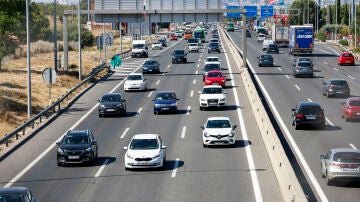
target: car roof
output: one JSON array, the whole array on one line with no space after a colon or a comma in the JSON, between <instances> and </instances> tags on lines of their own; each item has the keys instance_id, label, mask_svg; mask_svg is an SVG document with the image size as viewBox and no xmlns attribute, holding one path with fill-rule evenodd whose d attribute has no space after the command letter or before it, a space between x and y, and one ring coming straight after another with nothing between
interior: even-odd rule
<instances>
[{"instance_id":1,"label":"car roof","mask_svg":"<svg viewBox=\"0 0 360 202\"><path fill-rule=\"evenodd\" d=\"M158 139L156 138L160 135L156 134L135 134L132 139Z\"/></svg>"},{"instance_id":2,"label":"car roof","mask_svg":"<svg viewBox=\"0 0 360 202\"><path fill-rule=\"evenodd\" d=\"M340 152L351 152L360 153L360 150L355 149L351 148L334 148L330 150L333 152L337 152L335 153Z\"/></svg>"},{"instance_id":3,"label":"car roof","mask_svg":"<svg viewBox=\"0 0 360 202\"><path fill-rule=\"evenodd\" d=\"M30 190L26 187L9 187L7 188L0 188L0 196L1 194L12 193L22 193L28 190Z\"/></svg>"},{"instance_id":4,"label":"car roof","mask_svg":"<svg viewBox=\"0 0 360 202\"><path fill-rule=\"evenodd\" d=\"M142 76L144 74L140 73L132 73L128 74L128 76L133 75L138 75Z\"/></svg>"},{"instance_id":5,"label":"car roof","mask_svg":"<svg viewBox=\"0 0 360 202\"><path fill-rule=\"evenodd\" d=\"M90 130L70 130L65 134L68 135L68 134L75 135L73 134L77 135L81 134L81 135L85 134L88 135L89 134L88 131Z\"/></svg>"},{"instance_id":6,"label":"car roof","mask_svg":"<svg viewBox=\"0 0 360 202\"><path fill-rule=\"evenodd\" d=\"M156 94L161 94L170 93L174 93L175 95L175 92L173 91L160 91Z\"/></svg>"},{"instance_id":7,"label":"car roof","mask_svg":"<svg viewBox=\"0 0 360 202\"><path fill-rule=\"evenodd\" d=\"M349 97L348 100L351 101L356 101L360 100L360 96L356 97Z\"/></svg>"},{"instance_id":8,"label":"car roof","mask_svg":"<svg viewBox=\"0 0 360 202\"><path fill-rule=\"evenodd\" d=\"M208 120L229 120L230 122L230 118L228 117L224 117L218 116L220 117L208 117L207 121Z\"/></svg>"},{"instance_id":9,"label":"car roof","mask_svg":"<svg viewBox=\"0 0 360 202\"><path fill-rule=\"evenodd\" d=\"M300 101L299 103L298 101L298 105L305 106L317 106L321 107L321 105L319 103L315 102L304 101Z\"/></svg>"}]
</instances>

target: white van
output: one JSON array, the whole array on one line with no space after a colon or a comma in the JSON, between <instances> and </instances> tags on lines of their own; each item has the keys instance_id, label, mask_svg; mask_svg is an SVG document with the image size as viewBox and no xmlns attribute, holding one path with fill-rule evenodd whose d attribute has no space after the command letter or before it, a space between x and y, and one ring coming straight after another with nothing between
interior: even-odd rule
<instances>
[{"instance_id":1,"label":"white van","mask_svg":"<svg viewBox=\"0 0 360 202\"><path fill-rule=\"evenodd\" d=\"M262 50L264 51L265 50L269 47L269 45L274 43L273 40L267 39L263 41L263 46Z\"/></svg>"},{"instance_id":2,"label":"white van","mask_svg":"<svg viewBox=\"0 0 360 202\"><path fill-rule=\"evenodd\" d=\"M148 57L148 42L145 40L133 40L132 45L131 53L131 57Z\"/></svg>"},{"instance_id":3,"label":"white van","mask_svg":"<svg viewBox=\"0 0 360 202\"><path fill-rule=\"evenodd\" d=\"M265 34L259 33L257 37L257 40L258 42L266 40L265 39Z\"/></svg>"}]
</instances>

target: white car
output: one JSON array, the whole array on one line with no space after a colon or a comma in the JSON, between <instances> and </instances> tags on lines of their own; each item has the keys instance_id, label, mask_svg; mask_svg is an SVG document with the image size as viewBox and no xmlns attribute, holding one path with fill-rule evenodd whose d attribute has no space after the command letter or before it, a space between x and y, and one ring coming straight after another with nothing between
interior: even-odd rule
<instances>
[{"instance_id":1,"label":"white car","mask_svg":"<svg viewBox=\"0 0 360 202\"><path fill-rule=\"evenodd\" d=\"M227 117L209 117L204 125L200 127L203 129L202 136L203 142L203 146L205 147L213 145L231 145L235 146L236 141L235 132L236 125L232 126L230 119Z\"/></svg>"},{"instance_id":2,"label":"white car","mask_svg":"<svg viewBox=\"0 0 360 202\"><path fill-rule=\"evenodd\" d=\"M153 50L158 49L162 49L163 48L162 43L158 41L159 42L156 42L152 43L152 48Z\"/></svg>"},{"instance_id":3,"label":"white car","mask_svg":"<svg viewBox=\"0 0 360 202\"><path fill-rule=\"evenodd\" d=\"M189 43L188 46L189 52L195 51L195 53L196 51L197 53L199 48L197 43Z\"/></svg>"},{"instance_id":4,"label":"white car","mask_svg":"<svg viewBox=\"0 0 360 202\"><path fill-rule=\"evenodd\" d=\"M140 168L165 168L166 160L166 150L167 146L165 146L161 138L158 134L135 134L132 138L128 146L124 147L126 151L125 156L124 154L125 169Z\"/></svg>"},{"instance_id":5,"label":"white car","mask_svg":"<svg viewBox=\"0 0 360 202\"><path fill-rule=\"evenodd\" d=\"M204 108L213 107L225 108L226 106L226 93L220 85L207 85L209 86L204 86L202 90L202 91L197 92L200 94L199 99L199 106L200 110L203 110Z\"/></svg>"},{"instance_id":6,"label":"white car","mask_svg":"<svg viewBox=\"0 0 360 202\"><path fill-rule=\"evenodd\" d=\"M147 88L147 79L145 78L144 77L142 73L132 73L127 76L127 77L124 84L124 91L136 90L145 91Z\"/></svg>"},{"instance_id":7,"label":"white car","mask_svg":"<svg viewBox=\"0 0 360 202\"><path fill-rule=\"evenodd\" d=\"M207 57L204 61L206 66L207 63L208 64L219 64L220 65L221 60L216 56L211 56Z\"/></svg>"},{"instance_id":8,"label":"white car","mask_svg":"<svg viewBox=\"0 0 360 202\"><path fill-rule=\"evenodd\" d=\"M265 34L259 33L257 37L257 40L258 42L266 40L265 39Z\"/></svg>"},{"instance_id":9,"label":"white car","mask_svg":"<svg viewBox=\"0 0 360 202\"><path fill-rule=\"evenodd\" d=\"M262 49L263 51L267 49L269 46L269 45L274 43L273 40L269 39L265 39L263 42L263 46Z\"/></svg>"}]
</instances>

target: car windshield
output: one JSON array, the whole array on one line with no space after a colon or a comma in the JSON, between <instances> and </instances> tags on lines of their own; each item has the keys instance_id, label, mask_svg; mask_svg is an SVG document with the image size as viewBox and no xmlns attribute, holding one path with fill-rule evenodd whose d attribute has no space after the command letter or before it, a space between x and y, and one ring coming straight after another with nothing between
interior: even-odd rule
<instances>
[{"instance_id":1,"label":"car windshield","mask_svg":"<svg viewBox=\"0 0 360 202\"><path fill-rule=\"evenodd\" d=\"M322 113L322 109L318 106L303 106L302 108L301 106L300 112L306 114L318 114Z\"/></svg>"},{"instance_id":2,"label":"car windshield","mask_svg":"<svg viewBox=\"0 0 360 202\"><path fill-rule=\"evenodd\" d=\"M204 88L203 90L203 94L221 94L222 92L222 88Z\"/></svg>"},{"instance_id":3,"label":"car windshield","mask_svg":"<svg viewBox=\"0 0 360 202\"><path fill-rule=\"evenodd\" d=\"M197 43L190 43L189 46L197 46Z\"/></svg>"},{"instance_id":4,"label":"car windshield","mask_svg":"<svg viewBox=\"0 0 360 202\"><path fill-rule=\"evenodd\" d=\"M189 39L188 38L188 43L198 43L197 39L193 38Z\"/></svg>"},{"instance_id":5,"label":"car windshield","mask_svg":"<svg viewBox=\"0 0 360 202\"><path fill-rule=\"evenodd\" d=\"M121 100L121 96L119 95L104 95L101 100L101 102L120 102Z\"/></svg>"},{"instance_id":6,"label":"car windshield","mask_svg":"<svg viewBox=\"0 0 360 202\"><path fill-rule=\"evenodd\" d=\"M217 47L218 45L218 43L209 43L209 46L213 47Z\"/></svg>"},{"instance_id":7,"label":"car windshield","mask_svg":"<svg viewBox=\"0 0 360 202\"><path fill-rule=\"evenodd\" d=\"M128 75L127 80L142 80L142 76L140 75Z\"/></svg>"},{"instance_id":8,"label":"car windshield","mask_svg":"<svg viewBox=\"0 0 360 202\"><path fill-rule=\"evenodd\" d=\"M342 55L345 57L350 57L354 56L350 53L346 53Z\"/></svg>"},{"instance_id":9,"label":"car windshield","mask_svg":"<svg viewBox=\"0 0 360 202\"><path fill-rule=\"evenodd\" d=\"M333 160L338 162L355 163L360 163L360 153L354 152L338 152L340 153L335 153L333 157Z\"/></svg>"},{"instance_id":10,"label":"car windshield","mask_svg":"<svg viewBox=\"0 0 360 202\"><path fill-rule=\"evenodd\" d=\"M298 63L298 66L305 67L309 67L313 65L309 62L300 62L302 63Z\"/></svg>"},{"instance_id":11,"label":"car windshield","mask_svg":"<svg viewBox=\"0 0 360 202\"><path fill-rule=\"evenodd\" d=\"M215 62L219 61L218 58L207 58L208 63L209 62L211 62L215 61Z\"/></svg>"},{"instance_id":12,"label":"car windshield","mask_svg":"<svg viewBox=\"0 0 360 202\"><path fill-rule=\"evenodd\" d=\"M185 51L183 50L175 50L174 53L174 55L184 55Z\"/></svg>"},{"instance_id":13,"label":"car windshield","mask_svg":"<svg viewBox=\"0 0 360 202\"><path fill-rule=\"evenodd\" d=\"M0 195L0 202L19 202L17 201L21 202L25 201L23 195L18 193L5 193Z\"/></svg>"},{"instance_id":14,"label":"car windshield","mask_svg":"<svg viewBox=\"0 0 360 202\"><path fill-rule=\"evenodd\" d=\"M207 123L206 128L231 128L231 124L230 124L229 120L209 120Z\"/></svg>"},{"instance_id":15,"label":"car windshield","mask_svg":"<svg viewBox=\"0 0 360 202\"><path fill-rule=\"evenodd\" d=\"M145 45L143 44L133 44L133 49L143 49Z\"/></svg>"},{"instance_id":16,"label":"car windshield","mask_svg":"<svg viewBox=\"0 0 360 202\"><path fill-rule=\"evenodd\" d=\"M298 61L307 61L311 62L313 61L309 58L299 58Z\"/></svg>"},{"instance_id":17,"label":"car windshield","mask_svg":"<svg viewBox=\"0 0 360 202\"><path fill-rule=\"evenodd\" d=\"M352 106L360 106L360 100L356 100L354 101L350 101L349 105Z\"/></svg>"},{"instance_id":18,"label":"car windshield","mask_svg":"<svg viewBox=\"0 0 360 202\"><path fill-rule=\"evenodd\" d=\"M270 55L261 55L261 58L264 59L272 59L272 56Z\"/></svg>"},{"instance_id":19,"label":"car windshield","mask_svg":"<svg viewBox=\"0 0 360 202\"><path fill-rule=\"evenodd\" d=\"M147 65L156 65L157 62L154 60L147 60L147 62L146 60L144 64Z\"/></svg>"},{"instance_id":20,"label":"car windshield","mask_svg":"<svg viewBox=\"0 0 360 202\"><path fill-rule=\"evenodd\" d=\"M347 85L347 82L342 80L335 80L337 81L333 81L332 80L331 85L343 86Z\"/></svg>"},{"instance_id":21,"label":"car windshield","mask_svg":"<svg viewBox=\"0 0 360 202\"><path fill-rule=\"evenodd\" d=\"M64 137L61 143L65 145L84 144L89 144L90 141L88 136L86 135L76 134L78 135L74 134L70 134L72 135L68 135L64 136Z\"/></svg>"},{"instance_id":22,"label":"car windshield","mask_svg":"<svg viewBox=\"0 0 360 202\"><path fill-rule=\"evenodd\" d=\"M269 44L269 48L277 48L277 45L275 44Z\"/></svg>"},{"instance_id":23,"label":"car windshield","mask_svg":"<svg viewBox=\"0 0 360 202\"><path fill-rule=\"evenodd\" d=\"M157 94L155 100L174 100L176 96L172 93L160 93L162 94Z\"/></svg>"},{"instance_id":24,"label":"car windshield","mask_svg":"<svg viewBox=\"0 0 360 202\"><path fill-rule=\"evenodd\" d=\"M131 149L136 150L140 150L155 149L159 148L159 145L157 139L134 139L131 141L130 148Z\"/></svg>"},{"instance_id":25,"label":"car windshield","mask_svg":"<svg viewBox=\"0 0 360 202\"><path fill-rule=\"evenodd\" d=\"M204 70L208 72L208 71L215 70L220 70L220 66L217 64L206 64L204 68Z\"/></svg>"},{"instance_id":26,"label":"car windshield","mask_svg":"<svg viewBox=\"0 0 360 202\"><path fill-rule=\"evenodd\" d=\"M222 77L222 74L219 72L212 72L208 73L207 77Z\"/></svg>"}]
</instances>

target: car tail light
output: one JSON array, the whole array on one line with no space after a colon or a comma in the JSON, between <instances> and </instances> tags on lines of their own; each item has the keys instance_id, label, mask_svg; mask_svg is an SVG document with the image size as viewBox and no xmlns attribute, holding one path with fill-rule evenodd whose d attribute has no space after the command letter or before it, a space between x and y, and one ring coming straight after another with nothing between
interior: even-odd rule
<instances>
[{"instance_id":1,"label":"car tail light","mask_svg":"<svg viewBox=\"0 0 360 202\"><path fill-rule=\"evenodd\" d=\"M331 89L335 88L335 85L331 85L330 84L329 89Z\"/></svg>"},{"instance_id":2,"label":"car tail light","mask_svg":"<svg viewBox=\"0 0 360 202\"><path fill-rule=\"evenodd\" d=\"M296 66L296 70L298 71L302 69L298 66Z\"/></svg>"},{"instance_id":3,"label":"car tail light","mask_svg":"<svg viewBox=\"0 0 360 202\"><path fill-rule=\"evenodd\" d=\"M331 165L335 167L344 168L356 168L360 167L360 164L343 163L340 162L333 162Z\"/></svg>"},{"instance_id":4,"label":"car tail light","mask_svg":"<svg viewBox=\"0 0 360 202\"><path fill-rule=\"evenodd\" d=\"M304 115L300 113L297 113L296 116L297 119L304 119Z\"/></svg>"}]
</instances>

